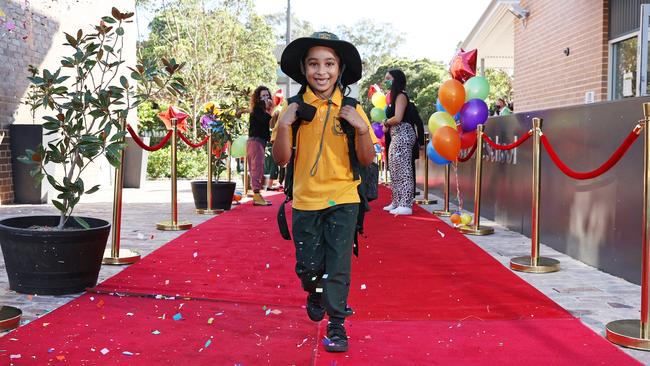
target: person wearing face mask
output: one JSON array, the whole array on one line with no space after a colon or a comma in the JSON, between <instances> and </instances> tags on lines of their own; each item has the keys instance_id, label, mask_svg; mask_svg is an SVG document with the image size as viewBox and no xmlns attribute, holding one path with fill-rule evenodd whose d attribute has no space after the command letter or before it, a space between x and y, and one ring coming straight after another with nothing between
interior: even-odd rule
<instances>
[{"instance_id":1,"label":"person wearing face mask","mask_svg":"<svg viewBox=\"0 0 650 366\"><path fill-rule=\"evenodd\" d=\"M414 179L413 149L417 139L416 130L413 121L406 120L406 112L409 101L406 92L406 76L400 69L393 69L386 72L384 83L386 88L390 89L391 101L387 109L387 118L384 122L383 130L390 136L390 142L387 141L388 151L388 165L391 176L392 199L390 204L383 209L395 215L411 215L415 188Z\"/></svg>"},{"instance_id":2,"label":"person wearing face mask","mask_svg":"<svg viewBox=\"0 0 650 366\"><path fill-rule=\"evenodd\" d=\"M264 86L260 86L255 89L251 97L250 106L249 133L246 154L251 181L251 185L254 194L253 199L253 205L258 206L267 206L272 204L263 198L260 192L264 183L264 168L265 150L270 138L270 130L269 123L272 117L271 112L273 108L273 103L269 89Z\"/></svg>"}]
</instances>

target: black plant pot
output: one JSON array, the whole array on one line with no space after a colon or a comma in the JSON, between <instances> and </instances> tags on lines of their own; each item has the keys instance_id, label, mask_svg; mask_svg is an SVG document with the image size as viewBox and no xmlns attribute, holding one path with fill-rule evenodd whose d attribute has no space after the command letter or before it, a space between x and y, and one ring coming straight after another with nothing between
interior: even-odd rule
<instances>
[{"instance_id":1,"label":"black plant pot","mask_svg":"<svg viewBox=\"0 0 650 366\"><path fill-rule=\"evenodd\" d=\"M236 186L236 182L212 182L212 209L217 209L230 210ZM207 209L207 181L192 181L191 186L196 210L197 209Z\"/></svg>"},{"instance_id":2,"label":"black plant pot","mask_svg":"<svg viewBox=\"0 0 650 366\"><path fill-rule=\"evenodd\" d=\"M21 204L42 204L47 202L47 193L43 190L40 182L36 182L34 178L30 174L31 166L18 161L18 157L24 155L26 149L36 150L39 144L41 144L43 139L43 129L41 125L13 124L9 126L10 132L9 136L11 153L12 178L14 193L14 203Z\"/></svg>"},{"instance_id":3,"label":"black plant pot","mask_svg":"<svg viewBox=\"0 0 650 366\"><path fill-rule=\"evenodd\" d=\"M0 241L11 290L22 293L45 295L57 295L78 293L96 285L111 225L107 221L93 218L82 218L90 225L90 229L82 229L74 219L68 220L66 227L77 228L73 230L58 230L46 231L29 229L33 226L48 226L55 227L59 221L59 216L25 216L5 219L0 221Z\"/></svg>"}]
</instances>

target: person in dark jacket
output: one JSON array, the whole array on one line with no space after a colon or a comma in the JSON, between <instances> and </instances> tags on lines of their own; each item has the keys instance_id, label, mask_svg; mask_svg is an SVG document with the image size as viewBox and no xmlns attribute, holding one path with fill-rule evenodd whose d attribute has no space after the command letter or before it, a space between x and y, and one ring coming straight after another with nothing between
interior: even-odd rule
<instances>
[{"instance_id":1,"label":"person in dark jacket","mask_svg":"<svg viewBox=\"0 0 650 366\"><path fill-rule=\"evenodd\" d=\"M252 188L254 194L252 203L256 206L267 206L272 204L263 198L260 192L264 184L264 169L265 149L270 139L270 128L269 123L272 117L270 113L273 108L273 103L269 89L264 86L260 86L255 89L251 97L250 110L249 137L247 143L247 148L246 152Z\"/></svg>"}]
</instances>

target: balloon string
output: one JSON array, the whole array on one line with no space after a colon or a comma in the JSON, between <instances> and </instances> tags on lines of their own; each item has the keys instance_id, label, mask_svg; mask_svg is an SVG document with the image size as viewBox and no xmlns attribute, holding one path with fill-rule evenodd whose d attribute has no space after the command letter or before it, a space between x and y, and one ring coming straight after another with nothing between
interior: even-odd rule
<instances>
[{"instance_id":1,"label":"balloon string","mask_svg":"<svg viewBox=\"0 0 650 366\"><path fill-rule=\"evenodd\" d=\"M456 185L456 196L458 204L458 211L462 211L463 203L462 195L461 195L458 176L458 164L457 162L453 162L452 164L454 172L454 174Z\"/></svg>"}]
</instances>

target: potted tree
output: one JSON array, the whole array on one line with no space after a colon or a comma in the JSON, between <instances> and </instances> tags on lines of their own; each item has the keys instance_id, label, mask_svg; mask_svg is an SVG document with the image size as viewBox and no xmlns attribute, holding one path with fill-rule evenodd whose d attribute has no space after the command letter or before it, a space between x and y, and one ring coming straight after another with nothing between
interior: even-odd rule
<instances>
[{"instance_id":1,"label":"potted tree","mask_svg":"<svg viewBox=\"0 0 650 366\"><path fill-rule=\"evenodd\" d=\"M110 228L108 221L95 218L72 216L82 195L96 192L100 186L86 187L82 173L101 157L105 157L112 166L119 166L125 132L123 126L129 112L152 94L162 90L174 94L183 90L183 82L176 74L182 66L173 61L164 60L165 68L159 70L155 62L139 62L132 70L131 79L141 82L138 89L125 75L120 77L124 31L123 24L129 22L134 13L123 13L114 7L110 16L103 17L90 34L79 29L76 34L65 34L71 54L61 58L61 67L53 71L43 69L41 75L34 74L29 80L34 85L40 108L45 109L43 129L54 138L46 145L41 144L34 150L29 149L19 159L32 167L31 174L38 181L46 179L58 194L51 202L60 211L58 216L29 216L8 218L0 221L0 242L11 289L17 292L54 295L80 292L96 283ZM69 84L64 82L72 76L64 75L66 69L73 75ZM60 170L51 169L53 164Z\"/></svg>"},{"instance_id":2,"label":"potted tree","mask_svg":"<svg viewBox=\"0 0 650 366\"><path fill-rule=\"evenodd\" d=\"M206 103L203 107L203 113L199 118L202 134L211 133L213 142L212 155L213 172L212 183L212 209L230 210L235 192L236 183L230 180L222 181L220 179L229 162L229 147L234 137L239 136L244 130L243 125L242 114L246 112L246 99L251 91L244 89L239 89L234 86L229 86L226 90L226 101L219 106L213 102ZM207 180L191 181L193 197L196 209L207 209Z\"/></svg>"}]
</instances>

